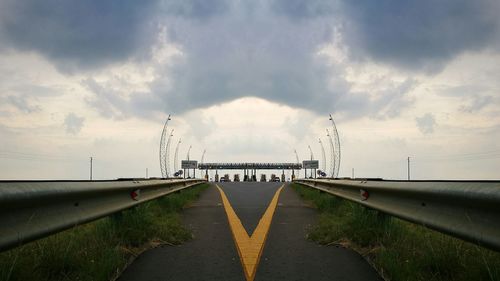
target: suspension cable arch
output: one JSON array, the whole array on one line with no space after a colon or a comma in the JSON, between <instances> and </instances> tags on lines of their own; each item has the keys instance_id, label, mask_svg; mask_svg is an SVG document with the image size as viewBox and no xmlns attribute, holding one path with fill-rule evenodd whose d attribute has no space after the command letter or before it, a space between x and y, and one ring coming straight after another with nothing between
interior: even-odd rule
<instances>
[{"instance_id":1,"label":"suspension cable arch","mask_svg":"<svg viewBox=\"0 0 500 281\"><path fill-rule=\"evenodd\" d=\"M332 137L328 129L326 129L327 135L329 141L330 153L330 177L334 177L335 173L335 158L334 143L332 139Z\"/></svg>"},{"instance_id":2,"label":"suspension cable arch","mask_svg":"<svg viewBox=\"0 0 500 281\"><path fill-rule=\"evenodd\" d=\"M336 125L334 120L331 114L329 119L332 123L332 131L335 147L334 153L335 169L333 176L334 178L338 177L339 169L340 169L341 157L341 148L340 139Z\"/></svg>"},{"instance_id":3,"label":"suspension cable arch","mask_svg":"<svg viewBox=\"0 0 500 281\"><path fill-rule=\"evenodd\" d=\"M169 114L164 124L160 140L159 157L160 167L162 178L166 178L167 176L165 156L166 158L166 141L165 139L168 131L167 129L169 120L171 120L170 114Z\"/></svg>"}]
</instances>

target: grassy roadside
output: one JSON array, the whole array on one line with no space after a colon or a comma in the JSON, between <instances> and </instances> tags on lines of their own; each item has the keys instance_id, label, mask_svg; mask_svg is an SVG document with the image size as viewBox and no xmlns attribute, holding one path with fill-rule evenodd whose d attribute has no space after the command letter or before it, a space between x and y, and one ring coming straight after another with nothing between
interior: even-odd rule
<instances>
[{"instance_id":1,"label":"grassy roadside","mask_svg":"<svg viewBox=\"0 0 500 281\"><path fill-rule=\"evenodd\" d=\"M109 280L117 275L132 258L144 250L158 244L179 244L192 238L191 233L181 225L179 213L185 205L197 198L201 192L207 188L209 184L202 184L140 205L134 208L124 211L119 214L77 227L0 254L0 280L4 281L25 280Z\"/></svg>"},{"instance_id":2,"label":"grassy roadside","mask_svg":"<svg viewBox=\"0 0 500 281\"><path fill-rule=\"evenodd\" d=\"M500 280L500 254L426 228L384 215L376 211L368 209L357 204L294 183L293 187L305 200L313 202L320 212L318 224L309 234L308 238L321 244L339 244L356 250L369 260L386 280L423 280L427 281L440 280Z\"/></svg>"}]
</instances>

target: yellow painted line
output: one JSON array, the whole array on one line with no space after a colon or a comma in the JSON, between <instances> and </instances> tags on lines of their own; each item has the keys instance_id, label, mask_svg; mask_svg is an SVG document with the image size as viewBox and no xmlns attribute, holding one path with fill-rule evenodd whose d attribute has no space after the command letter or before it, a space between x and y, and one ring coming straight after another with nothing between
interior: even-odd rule
<instances>
[{"instance_id":1,"label":"yellow painted line","mask_svg":"<svg viewBox=\"0 0 500 281\"><path fill-rule=\"evenodd\" d=\"M225 211L227 215L229 223L242 265L245 275L247 281L253 281L255 277L256 272L272 220L278 201L279 195L284 186L284 183L276 192L264 214L261 218L256 228L251 236L249 236L235 212L223 190L217 185L216 185L220 193Z\"/></svg>"}]
</instances>

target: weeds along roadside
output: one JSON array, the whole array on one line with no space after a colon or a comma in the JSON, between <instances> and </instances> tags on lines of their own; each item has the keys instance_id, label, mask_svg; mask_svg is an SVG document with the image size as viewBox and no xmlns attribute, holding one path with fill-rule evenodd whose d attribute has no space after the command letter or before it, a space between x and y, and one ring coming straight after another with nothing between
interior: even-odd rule
<instances>
[{"instance_id":1,"label":"weeds along roadside","mask_svg":"<svg viewBox=\"0 0 500 281\"><path fill-rule=\"evenodd\" d=\"M483 248L478 246L426 228L381 213L364 207L358 204L297 184L291 184L302 198L313 203L320 212L318 223L310 232L308 238L324 245L339 245L354 249L366 258L381 274L387 280L429 281L434 280L500 280L500 253Z\"/></svg>"},{"instance_id":2,"label":"weeds along roadside","mask_svg":"<svg viewBox=\"0 0 500 281\"><path fill-rule=\"evenodd\" d=\"M159 244L180 244L192 238L192 234L182 225L179 215L184 206L199 197L200 193L207 188L209 184L201 184L139 205L111 216L83 225L79 226L0 254L0 281L35 280L110 280L120 273L129 261L144 250Z\"/></svg>"}]
</instances>

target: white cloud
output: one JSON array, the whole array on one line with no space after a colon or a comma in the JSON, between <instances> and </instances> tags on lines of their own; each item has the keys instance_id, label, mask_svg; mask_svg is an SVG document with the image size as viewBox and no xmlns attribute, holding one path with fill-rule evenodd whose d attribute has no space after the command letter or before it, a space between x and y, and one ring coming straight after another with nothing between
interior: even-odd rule
<instances>
[{"instance_id":1,"label":"white cloud","mask_svg":"<svg viewBox=\"0 0 500 281\"><path fill-rule=\"evenodd\" d=\"M85 118L84 117L80 117L73 113L68 113L70 114L67 114L64 120L64 125L68 134L72 134L75 135L79 133L83 127Z\"/></svg>"},{"instance_id":2,"label":"white cloud","mask_svg":"<svg viewBox=\"0 0 500 281\"><path fill-rule=\"evenodd\" d=\"M420 117L416 117L415 119L418 127L420 131L424 134L431 134L434 132L434 128L437 123L433 115L429 113L426 114Z\"/></svg>"}]
</instances>

